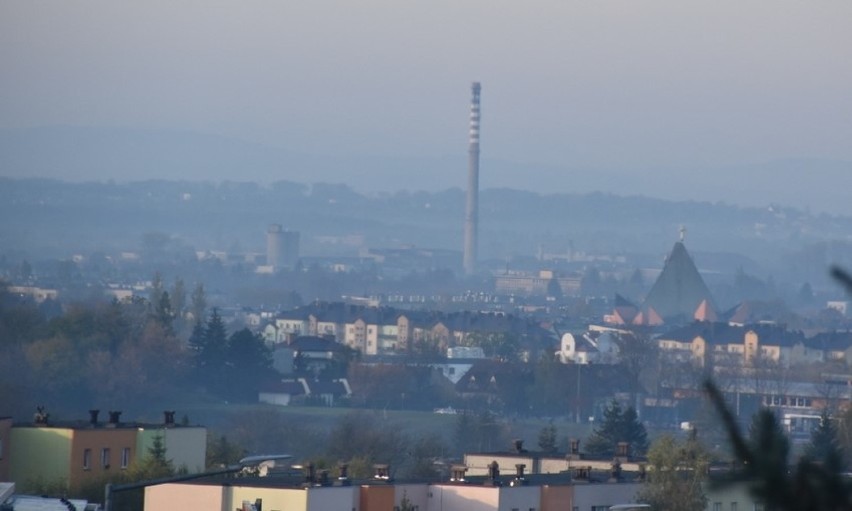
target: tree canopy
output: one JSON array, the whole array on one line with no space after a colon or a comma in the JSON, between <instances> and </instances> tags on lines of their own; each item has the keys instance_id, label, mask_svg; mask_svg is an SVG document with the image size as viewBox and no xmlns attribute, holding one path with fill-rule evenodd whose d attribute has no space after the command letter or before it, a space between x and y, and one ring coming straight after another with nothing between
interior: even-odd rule
<instances>
[{"instance_id":1,"label":"tree canopy","mask_svg":"<svg viewBox=\"0 0 852 511\"><path fill-rule=\"evenodd\" d=\"M647 481L638 495L638 501L652 505L652 509L659 511L700 511L706 508L707 500L702 483L706 480L710 461L709 455L693 435L683 442L670 435L660 436L651 446L647 455L650 470L647 475Z\"/></svg>"},{"instance_id":2,"label":"tree canopy","mask_svg":"<svg viewBox=\"0 0 852 511\"><path fill-rule=\"evenodd\" d=\"M647 451L648 446L647 433L645 427L638 419L638 415L633 407L623 409L617 401L613 400L610 405L604 412L603 421L594 431L588 440L586 446L586 451L590 454L600 456L610 456L615 454L618 442L628 442L631 454L642 455Z\"/></svg>"}]
</instances>

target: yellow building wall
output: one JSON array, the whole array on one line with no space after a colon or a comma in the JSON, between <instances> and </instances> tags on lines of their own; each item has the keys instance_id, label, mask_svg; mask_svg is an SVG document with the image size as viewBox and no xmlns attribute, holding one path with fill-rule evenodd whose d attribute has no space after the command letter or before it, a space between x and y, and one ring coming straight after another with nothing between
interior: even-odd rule
<instances>
[{"instance_id":1,"label":"yellow building wall","mask_svg":"<svg viewBox=\"0 0 852 511\"><path fill-rule=\"evenodd\" d=\"M10 458L9 475L11 480L16 483L19 492L25 492L39 484L52 484L59 483L65 485L69 484L70 478L70 464L73 430L62 428L36 427L11 427L10 444Z\"/></svg>"},{"instance_id":2,"label":"yellow building wall","mask_svg":"<svg viewBox=\"0 0 852 511\"><path fill-rule=\"evenodd\" d=\"M242 508L242 504L244 500L254 503L258 498L262 499L262 507L264 511L307 511L308 491L301 488L261 488L238 486L224 487L223 499L224 509L229 511Z\"/></svg>"}]
</instances>

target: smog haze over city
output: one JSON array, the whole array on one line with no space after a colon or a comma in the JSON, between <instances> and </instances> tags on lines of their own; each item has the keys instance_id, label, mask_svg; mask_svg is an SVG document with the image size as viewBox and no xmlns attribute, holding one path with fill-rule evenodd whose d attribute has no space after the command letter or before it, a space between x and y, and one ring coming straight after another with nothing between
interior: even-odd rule
<instances>
[{"instance_id":1,"label":"smog haze over city","mask_svg":"<svg viewBox=\"0 0 852 511\"><path fill-rule=\"evenodd\" d=\"M852 36L846 28L852 9L847 3L696 2L650 0L639 2L538 2L533 6L512 2L216 2L147 2L129 5L106 1L45 2L7 1L0 8L0 60L3 70L0 116L3 175L86 180L187 179L344 182L363 192L464 187L467 85L475 79L484 83L483 188L506 187L548 192L638 193L670 199L720 200L749 205L773 202L839 213L851 212L832 183L849 184L852 129Z\"/></svg>"},{"instance_id":2,"label":"smog haze over city","mask_svg":"<svg viewBox=\"0 0 852 511\"><path fill-rule=\"evenodd\" d=\"M65 509L160 511L186 501L184 509L445 510L493 509L598 510L636 501L661 509L811 509L816 494L841 510L851 506L852 416L852 3L768 1L372 1L4 1L0 2L0 509L21 509L23 496ZM284 465L247 469L272 453ZM213 500L196 503L201 476ZM148 485L178 476L184 484Z\"/></svg>"}]
</instances>

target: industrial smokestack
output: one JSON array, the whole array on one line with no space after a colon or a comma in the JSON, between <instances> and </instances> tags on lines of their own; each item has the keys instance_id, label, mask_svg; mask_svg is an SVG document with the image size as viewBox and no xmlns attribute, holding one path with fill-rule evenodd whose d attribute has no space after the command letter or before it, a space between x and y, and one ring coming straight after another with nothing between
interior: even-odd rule
<instances>
[{"instance_id":1,"label":"industrial smokestack","mask_svg":"<svg viewBox=\"0 0 852 511\"><path fill-rule=\"evenodd\" d=\"M479 135L480 123L480 96L481 86L479 82L473 82L471 88L472 94L471 103L469 137L468 180L465 215L463 264L465 274L470 275L476 272L478 240L478 204L480 139Z\"/></svg>"}]
</instances>

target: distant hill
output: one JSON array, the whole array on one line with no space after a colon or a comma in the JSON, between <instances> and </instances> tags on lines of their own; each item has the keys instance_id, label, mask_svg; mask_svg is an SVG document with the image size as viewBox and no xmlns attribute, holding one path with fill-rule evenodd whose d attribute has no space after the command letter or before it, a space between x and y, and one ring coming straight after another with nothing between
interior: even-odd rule
<instances>
[{"instance_id":1,"label":"distant hill","mask_svg":"<svg viewBox=\"0 0 852 511\"><path fill-rule=\"evenodd\" d=\"M287 140L277 147L203 133L121 128L55 126L17 130L0 130L0 176L21 178L38 177L71 181L114 180L121 182L149 179L226 180L269 182L280 180L304 182L341 182L365 193L424 190L433 192L448 188L466 186L466 147L460 142L457 154L429 157L340 154L331 146L324 154L310 154L287 146ZM637 195L677 201L687 200L731 203L745 207L790 206L815 212L852 215L852 202L848 198L848 190L852 189L852 162L801 158L719 168L705 168L698 163L688 168L662 169L627 168L617 169L579 168L568 162L564 165L504 161L491 158L486 143L483 148L481 180L483 188L507 188L546 193L583 193L600 192L621 195Z\"/></svg>"},{"instance_id":2,"label":"distant hill","mask_svg":"<svg viewBox=\"0 0 852 511\"><path fill-rule=\"evenodd\" d=\"M347 185L280 181L267 185L246 182L180 181L153 180L130 182L66 182L57 180L0 178L0 257L21 258L67 257L75 253L89 254L95 251L139 251L149 239L170 239L190 255L192 250L223 250L264 251L266 226L273 222L301 232L303 255L357 255L360 249L414 246L460 250L465 193L458 187L432 192L359 193ZM588 254L626 256L635 267L658 267L677 236L679 225L688 227L687 244L701 270L730 273L740 266L749 271L796 271L804 278L825 280L829 262L852 263L852 252L845 241L852 230L852 217L817 215L793 208L776 207L744 208L722 203L677 201L599 193L540 193L492 187L481 192L480 253L496 269L517 258L533 259L539 252L564 254L571 250Z\"/></svg>"}]
</instances>

